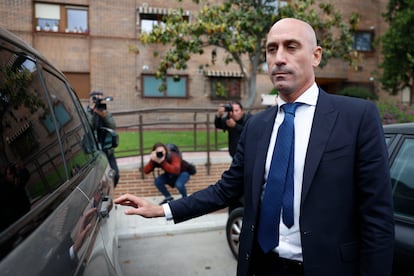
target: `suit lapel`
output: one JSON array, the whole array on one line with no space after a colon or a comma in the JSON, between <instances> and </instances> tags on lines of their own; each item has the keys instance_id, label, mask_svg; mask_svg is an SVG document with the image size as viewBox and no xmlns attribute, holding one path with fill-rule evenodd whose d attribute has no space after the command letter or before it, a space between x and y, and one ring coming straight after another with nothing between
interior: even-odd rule
<instances>
[{"instance_id":1,"label":"suit lapel","mask_svg":"<svg viewBox=\"0 0 414 276\"><path fill-rule=\"evenodd\" d=\"M253 206L255 214L261 201L262 187L264 183L264 175L266 159L269 143L273 128L275 118L277 113L278 107L272 107L271 113L270 111L257 126L255 129L256 135L257 140L255 140L256 148L256 153L254 158L253 173L252 178L254 182L251 187L252 191L252 197L254 201Z\"/></svg>"},{"instance_id":2,"label":"suit lapel","mask_svg":"<svg viewBox=\"0 0 414 276\"><path fill-rule=\"evenodd\" d=\"M306 198L320 161L337 118L337 112L331 102L330 97L327 93L320 89L311 130L310 138L306 155L302 189L302 196L301 201L303 202Z\"/></svg>"}]
</instances>

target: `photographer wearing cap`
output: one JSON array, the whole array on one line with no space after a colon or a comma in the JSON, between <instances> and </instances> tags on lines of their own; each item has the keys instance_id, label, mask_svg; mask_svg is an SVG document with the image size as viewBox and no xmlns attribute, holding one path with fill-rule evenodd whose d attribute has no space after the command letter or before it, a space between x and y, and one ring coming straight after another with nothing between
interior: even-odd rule
<instances>
[{"instance_id":1,"label":"photographer wearing cap","mask_svg":"<svg viewBox=\"0 0 414 276\"><path fill-rule=\"evenodd\" d=\"M89 95L89 104L87 107L87 115L89 123L94 131L99 143L102 144L104 137L99 137L97 131L99 128L104 127L109 128L115 130L116 124L113 118L111 112L107 111L106 104L102 101L112 100L112 97L104 97L102 92L98 91L92 91ZM114 181L115 187L119 181L119 170L114 153L114 148L109 150L105 150L110 166L115 172Z\"/></svg>"},{"instance_id":2,"label":"photographer wearing cap","mask_svg":"<svg viewBox=\"0 0 414 276\"><path fill-rule=\"evenodd\" d=\"M231 157L235 155L236 150L238 141L241 133L245 124L252 114L248 113L245 113L242 106L239 102L231 102L224 105L222 104L220 105L216 114L214 123L216 128L221 129L224 131L228 130L228 150Z\"/></svg>"}]
</instances>

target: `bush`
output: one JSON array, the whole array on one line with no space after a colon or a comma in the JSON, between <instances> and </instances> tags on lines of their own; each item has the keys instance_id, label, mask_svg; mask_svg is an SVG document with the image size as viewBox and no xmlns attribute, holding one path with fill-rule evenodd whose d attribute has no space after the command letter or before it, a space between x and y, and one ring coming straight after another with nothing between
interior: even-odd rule
<instances>
[{"instance_id":1,"label":"bush","mask_svg":"<svg viewBox=\"0 0 414 276\"><path fill-rule=\"evenodd\" d=\"M395 102L378 102L377 105L383 124L403 123L408 122L414 122L414 108L410 106L402 104L399 104Z\"/></svg>"},{"instance_id":2,"label":"bush","mask_svg":"<svg viewBox=\"0 0 414 276\"><path fill-rule=\"evenodd\" d=\"M366 99L373 100L378 100L378 95L372 92L368 89L364 87L350 86L349 86L338 92L340 93L337 94L341 95L353 97Z\"/></svg>"}]
</instances>

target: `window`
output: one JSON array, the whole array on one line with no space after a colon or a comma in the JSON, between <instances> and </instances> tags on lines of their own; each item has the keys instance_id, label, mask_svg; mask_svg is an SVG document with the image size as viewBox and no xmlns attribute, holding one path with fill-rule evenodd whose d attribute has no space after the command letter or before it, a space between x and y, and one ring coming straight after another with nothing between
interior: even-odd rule
<instances>
[{"instance_id":1,"label":"window","mask_svg":"<svg viewBox=\"0 0 414 276\"><path fill-rule=\"evenodd\" d=\"M210 87L211 89L210 96L212 100L241 100L242 85L243 75L241 72L233 71L217 71L211 70L213 71L206 71L205 74L210 80Z\"/></svg>"},{"instance_id":2,"label":"window","mask_svg":"<svg viewBox=\"0 0 414 276\"><path fill-rule=\"evenodd\" d=\"M267 5L266 3L265 5L273 9L275 14L279 13L279 9L288 5L288 1L278 0L275 0L271 1L267 1Z\"/></svg>"},{"instance_id":3,"label":"window","mask_svg":"<svg viewBox=\"0 0 414 276\"><path fill-rule=\"evenodd\" d=\"M357 50L358 51L363 51L368 52L373 51L372 44L373 37L373 33L369 31L357 31L354 35L353 49Z\"/></svg>"},{"instance_id":4,"label":"window","mask_svg":"<svg viewBox=\"0 0 414 276\"><path fill-rule=\"evenodd\" d=\"M154 76L156 75L142 75L142 83L143 97L147 97L170 98L187 98L187 82L188 76L181 76L178 78L174 76L167 76L166 91L159 91L159 88L162 83L162 81Z\"/></svg>"},{"instance_id":5,"label":"window","mask_svg":"<svg viewBox=\"0 0 414 276\"><path fill-rule=\"evenodd\" d=\"M61 5L55 4L35 3L35 21L36 31L59 32L76 33L80 33L84 34L89 32L88 23L88 8L84 6Z\"/></svg>"},{"instance_id":6,"label":"window","mask_svg":"<svg viewBox=\"0 0 414 276\"><path fill-rule=\"evenodd\" d=\"M72 87L76 92L76 94L80 97L78 98L87 99L89 98L89 92L91 91L90 86L90 75L89 73L77 72L64 72L65 75Z\"/></svg>"},{"instance_id":7,"label":"window","mask_svg":"<svg viewBox=\"0 0 414 276\"><path fill-rule=\"evenodd\" d=\"M143 18L140 23L141 23L141 33L151 33L154 27L155 26L159 25L163 26L165 25L164 22L163 22L159 20L155 18L157 17L150 18L153 16L149 15L144 15Z\"/></svg>"},{"instance_id":8,"label":"window","mask_svg":"<svg viewBox=\"0 0 414 276\"><path fill-rule=\"evenodd\" d=\"M70 121L71 118L64 106L63 103L60 102L54 105L54 111L56 119L57 122L59 126L63 126ZM46 114L44 119L43 122L49 133L51 133L56 130L55 129L55 125L52 117L50 114Z\"/></svg>"},{"instance_id":9,"label":"window","mask_svg":"<svg viewBox=\"0 0 414 276\"><path fill-rule=\"evenodd\" d=\"M414 139L405 139L393 163L392 164L390 172L393 189L394 205L394 209L396 213L408 216L414 216L414 164L413 160L414 152Z\"/></svg>"},{"instance_id":10,"label":"window","mask_svg":"<svg viewBox=\"0 0 414 276\"><path fill-rule=\"evenodd\" d=\"M165 21L164 17L174 12L174 10L165 8L156 8L150 7L146 4L138 8L137 13L138 18L137 22L139 22L140 26L141 33L148 33L152 32L154 26L160 25L163 26ZM183 20L189 21L190 15L190 11L184 11Z\"/></svg>"},{"instance_id":11,"label":"window","mask_svg":"<svg viewBox=\"0 0 414 276\"><path fill-rule=\"evenodd\" d=\"M212 78L210 79L211 87L211 98L214 100L239 100L241 97L241 79L237 78L224 78L220 77L218 78Z\"/></svg>"}]
</instances>

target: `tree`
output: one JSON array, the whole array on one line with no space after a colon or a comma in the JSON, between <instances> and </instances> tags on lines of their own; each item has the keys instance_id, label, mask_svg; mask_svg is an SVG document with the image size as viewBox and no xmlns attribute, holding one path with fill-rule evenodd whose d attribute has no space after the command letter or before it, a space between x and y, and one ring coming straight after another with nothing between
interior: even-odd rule
<instances>
[{"instance_id":1,"label":"tree","mask_svg":"<svg viewBox=\"0 0 414 276\"><path fill-rule=\"evenodd\" d=\"M382 74L379 79L384 89L395 95L405 87L409 87L413 96L414 92L413 84L414 72L414 1L410 0L390 0L387 6L387 11L383 15L385 20L389 25L389 29L379 38L382 45L383 60L379 66L382 70Z\"/></svg>"},{"instance_id":2,"label":"tree","mask_svg":"<svg viewBox=\"0 0 414 276\"><path fill-rule=\"evenodd\" d=\"M274 22L283 17L295 17L309 22L315 29L318 35L320 44L324 49L324 55L321 66L325 65L328 59L338 57L351 61L352 39L351 30L358 21L358 16L354 14L351 19L350 25L344 24L340 14L334 10L333 5L321 2L317 7L314 0L306 1L293 0L285 7L275 6L280 1L260 0L235 0L225 1L219 5L204 5L191 23L183 19L185 12L179 7L175 13L165 17L165 25L159 25L154 27L151 33L142 35L141 40L144 44L157 43L170 46L166 52L162 53L154 52L155 57L160 55L161 60L156 73L156 77L162 80L161 91L165 90L166 77L168 69L182 70L187 68L187 62L193 54L203 54L206 46L214 46L224 49L227 54L225 58L225 63L236 62L247 83L248 91L245 106L249 107L254 104L256 97L256 78L258 70L265 57L265 42L267 33ZM214 64L218 54L213 50L211 54L211 63ZM201 69L206 65L200 65Z\"/></svg>"}]
</instances>

